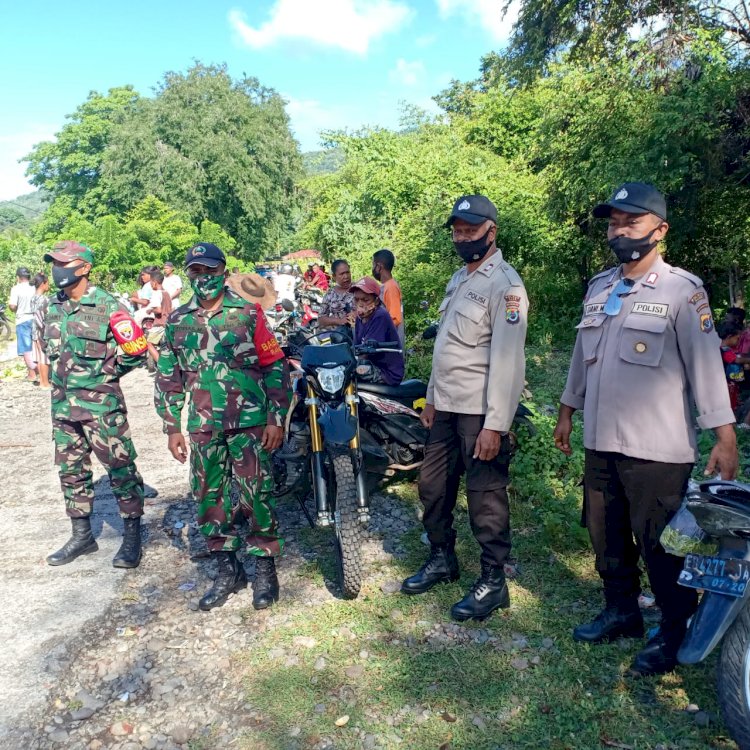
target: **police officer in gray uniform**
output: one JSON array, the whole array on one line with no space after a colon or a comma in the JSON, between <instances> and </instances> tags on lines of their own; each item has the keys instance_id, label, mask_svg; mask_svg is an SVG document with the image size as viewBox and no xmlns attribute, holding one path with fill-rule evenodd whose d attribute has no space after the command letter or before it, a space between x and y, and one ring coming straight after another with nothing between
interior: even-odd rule
<instances>
[{"instance_id":1,"label":"police officer in gray uniform","mask_svg":"<svg viewBox=\"0 0 750 750\"><path fill-rule=\"evenodd\" d=\"M637 602L640 593L638 559L643 558L662 618L660 630L637 655L630 669L633 676L660 674L673 670L688 620L697 605L697 592L677 585L683 559L668 554L660 544L661 532L680 505L697 453L692 411L694 401L700 429L713 429L717 438L705 473L720 471L723 479L735 478L738 462L733 416L708 298L700 279L665 262L656 247L668 230L665 198L653 186L628 182L617 189L610 201L594 207L594 217L608 219L608 244L622 264L590 279L554 436L556 447L569 455L573 412L584 409L585 517L604 590L606 607L592 622L575 628L574 640L598 644L621 636L642 637L643 622Z\"/></svg>"},{"instance_id":2,"label":"police officer in gray uniform","mask_svg":"<svg viewBox=\"0 0 750 750\"><path fill-rule=\"evenodd\" d=\"M524 350L528 304L525 288L516 271L504 260L495 243L497 208L485 196L471 195L458 198L446 226L452 228L454 247L466 265L450 279L440 310L440 325L434 348L432 371L422 421L430 430L419 482L419 494L425 510L423 520L431 545L429 558L416 574L403 581L402 593L422 594L440 582L458 580L459 570L454 548L453 516L461 474L466 473L466 488L471 528L481 548L481 574L464 598L453 606L450 614L456 620L484 619L497 608L510 606L503 565L511 548L507 488L510 457L509 432L524 384L525 366Z\"/></svg>"}]
</instances>

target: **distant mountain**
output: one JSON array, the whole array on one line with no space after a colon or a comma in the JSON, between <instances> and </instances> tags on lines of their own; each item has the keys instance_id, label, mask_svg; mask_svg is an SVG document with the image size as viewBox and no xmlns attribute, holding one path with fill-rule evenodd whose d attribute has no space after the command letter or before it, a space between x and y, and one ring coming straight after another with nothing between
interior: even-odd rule
<instances>
[{"instance_id":1,"label":"distant mountain","mask_svg":"<svg viewBox=\"0 0 750 750\"><path fill-rule=\"evenodd\" d=\"M25 229L39 219L49 205L49 197L44 191L38 190L10 200L0 201L0 231L8 227L19 229Z\"/></svg>"},{"instance_id":2,"label":"distant mountain","mask_svg":"<svg viewBox=\"0 0 750 750\"><path fill-rule=\"evenodd\" d=\"M338 171L344 162L344 154L342 150L338 148L308 152L302 153L303 163L306 171L308 175L328 174Z\"/></svg>"}]
</instances>

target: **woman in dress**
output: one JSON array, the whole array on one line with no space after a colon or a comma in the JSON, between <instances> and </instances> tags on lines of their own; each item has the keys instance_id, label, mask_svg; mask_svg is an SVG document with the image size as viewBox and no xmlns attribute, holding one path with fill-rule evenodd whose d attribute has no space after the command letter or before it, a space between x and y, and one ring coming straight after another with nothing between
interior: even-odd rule
<instances>
[{"instance_id":1,"label":"woman in dress","mask_svg":"<svg viewBox=\"0 0 750 750\"><path fill-rule=\"evenodd\" d=\"M351 285L351 274L349 265L347 261L340 259L333 262L332 269L335 285L327 291L322 301L318 321L318 329L326 329L346 325L354 325L355 317L353 296L349 289Z\"/></svg>"}]
</instances>

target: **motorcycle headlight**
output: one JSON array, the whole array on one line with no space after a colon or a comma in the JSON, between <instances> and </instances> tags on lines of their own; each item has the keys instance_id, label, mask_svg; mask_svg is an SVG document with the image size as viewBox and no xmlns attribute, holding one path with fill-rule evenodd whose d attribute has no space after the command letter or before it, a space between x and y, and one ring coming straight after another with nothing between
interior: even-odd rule
<instances>
[{"instance_id":1,"label":"motorcycle headlight","mask_svg":"<svg viewBox=\"0 0 750 750\"><path fill-rule=\"evenodd\" d=\"M345 367L341 365L331 368L317 368L317 375L318 381L323 390L329 393L334 394L342 388L345 376Z\"/></svg>"}]
</instances>

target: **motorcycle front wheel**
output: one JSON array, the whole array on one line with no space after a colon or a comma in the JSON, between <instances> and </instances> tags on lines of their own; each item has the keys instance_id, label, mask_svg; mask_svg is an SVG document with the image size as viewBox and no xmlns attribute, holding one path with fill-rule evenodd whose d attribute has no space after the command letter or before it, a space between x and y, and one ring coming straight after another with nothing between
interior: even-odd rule
<instances>
[{"instance_id":1,"label":"motorcycle front wheel","mask_svg":"<svg viewBox=\"0 0 750 750\"><path fill-rule=\"evenodd\" d=\"M723 640L717 675L718 694L722 716L732 738L737 744L740 750L750 750L750 605L745 607L733 624Z\"/></svg>"},{"instance_id":2,"label":"motorcycle front wheel","mask_svg":"<svg viewBox=\"0 0 750 750\"><path fill-rule=\"evenodd\" d=\"M356 481L351 457L345 454L333 457L336 491L336 503L334 515L335 537L335 548L339 582L344 599L354 599L359 595L363 574L361 550L364 539L364 530L359 518Z\"/></svg>"}]
</instances>

